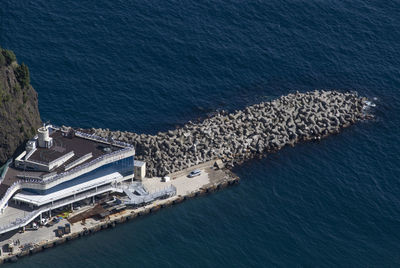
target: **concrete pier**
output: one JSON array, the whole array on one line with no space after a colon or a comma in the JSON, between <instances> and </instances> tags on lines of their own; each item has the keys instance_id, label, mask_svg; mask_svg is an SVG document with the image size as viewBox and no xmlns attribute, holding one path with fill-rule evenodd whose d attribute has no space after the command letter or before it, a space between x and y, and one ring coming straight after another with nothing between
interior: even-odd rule
<instances>
[{"instance_id":1,"label":"concrete pier","mask_svg":"<svg viewBox=\"0 0 400 268\"><path fill-rule=\"evenodd\" d=\"M109 215L106 219L98 220L91 218L85 220L71 225L71 233L59 238L55 236L54 230L68 223L67 219L64 219L50 228L42 227L35 231L26 231L22 233L15 233L8 237L1 240L0 246L4 246L10 240L20 240L20 247L15 246L13 253L3 252L0 258L0 263L15 261L19 258L43 251L61 244L67 243L78 238L93 234L102 230L115 227L137 217L149 215L169 206L183 202L184 200L212 193L229 185L233 185L239 181L239 178L228 170L218 170L212 167L214 161L210 161L200 165L174 173L170 174L172 180L168 182L163 182L158 177L146 179L143 182L147 190L152 191L171 185L175 186L179 194L169 198L156 201L148 205L137 208L129 208L117 213ZM188 178L187 175L193 168L198 168L202 170L202 174L198 177ZM83 208L82 211L87 210L87 208ZM25 246L30 243L30 247Z\"/></svg>"}]
</instances>

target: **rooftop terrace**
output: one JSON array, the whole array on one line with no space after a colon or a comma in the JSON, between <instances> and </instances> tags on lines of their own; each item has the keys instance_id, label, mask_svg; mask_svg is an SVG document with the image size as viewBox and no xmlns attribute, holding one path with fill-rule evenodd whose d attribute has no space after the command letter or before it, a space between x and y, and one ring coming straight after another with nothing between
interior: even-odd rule
<instances>
[{"instance_id":1,"label":"rooftop terrace","mask_svg":"<svg viewBox=\"0 0 400 268\"><path fill-rule=\"evenodd\" d=\"M37 163L42 163L47 164L64 156L69 153L73 152L73 156L59 166L54 168L48 172L24 169L16 167L13 163L10 165L0 186L0 199L10 186L17 181L24 177L32 178L41 180L42 177L51 177L57 174L65 173L66 170L72 170L89 163L104 156L109 155L114 152L120 151L122 147L131 146L129 145L116 142L111 145L107 140L80 132L75 132L75 135L65 135L68 134L57 129L52 129L50 136L53 140L53 146L46 148L37 147L35 151L29 156L27 160Z\"/></svg>"},{"instance_id":2,"label":"rooftop terrace","mask_svg":"<svg viewBox=\"0 0 400 268\"><path fill-rule=\"evenodd\" d=\"M30 156L28 160L41 163L48 163L57 159L70 152L74 152L74 156L62 165L63 166L58 167L56 171L60 171L65 166L77 159L92 152L92 159L96 158L107 153L120 149L120 148L101 142L90 139L83 138L78 136L69 136L63 135L62 131L53 131L50 136L53 138L53 146L49 148L37 148L35 152ZM109 150L104 148L111 148Z\"/></svg>"}]
</instances>

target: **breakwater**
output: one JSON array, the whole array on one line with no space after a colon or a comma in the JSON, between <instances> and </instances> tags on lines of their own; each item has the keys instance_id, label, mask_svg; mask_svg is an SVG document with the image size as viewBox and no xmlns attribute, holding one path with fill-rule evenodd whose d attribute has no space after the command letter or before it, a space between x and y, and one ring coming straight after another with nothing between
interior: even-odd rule
<instances>
[{"instance_id":1,"label":"breakwater","mask_svg":"<svg viewBox=\"0 0 400 268\"><path fill-rule=\"evenodd\" d=\"M95 129L85 130L102 137L114 139L133 144L136 150L137 159L145 160L147 164L147 173L149 177L160 176L217 158L222 159L229 168L248 159L277 151L288 144L292 146L298 142L319 139L338 132L343 128L368 117L364 110L367 99L359 96L354 92L325 91L321 90L303 93L298 92L286 95L274 100L253 105L241 110L230 113L221 112L198 123L189 122L182 127L153 135L132 133L133 132L111 131L107 129Z\"/></svg>"}]
</instances>

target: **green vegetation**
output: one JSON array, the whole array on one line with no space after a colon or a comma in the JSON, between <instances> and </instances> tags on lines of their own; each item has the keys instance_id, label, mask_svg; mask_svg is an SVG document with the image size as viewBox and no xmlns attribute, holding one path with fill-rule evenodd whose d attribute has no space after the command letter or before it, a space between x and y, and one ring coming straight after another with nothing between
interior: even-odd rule
<instances>
[{"instance_id":1,"label":"green vegetation","mask_svg":"<svg viewBox=\"0 0 400 268\"><path fill-rule=\"evenodd\" d=\"M16 83L14 87L14 92L18 92L17 93L21 91L21 87L20 84Z\"/></svg>"},{"instance_id":2,"label":"green vegetation","mask_svg":"<svg viewBox=\"0 0 400 268\"><path fill-rule=\"evenodd\" d=\"M11 96L4 91L2 90L0 90L0 107L3 102L5 103L8 102L11 98Z\"/></svg>"},{"instance_id":3,"label":"green vegetation","mask_svg":"<svg viewBox=\"0 0 400 268\"><path fill-rule=\"evenodd\" d=\"M1 52L0 50L0 66L5 65L6 64L6 60L4 56Z\"/></svg>"},{"instance_id":4,"label":"green vegetation","mask_svg":"<svg viewBox=\"0 0 400 268\"><path fill-rule=\"evenodd\" d=\"M6 64L9 65L13 62L16 61L16 57L13 51L5 49L0 48L0 51L3 57ZM0 62L1 64L1 60L0 58ZM4 66L4 63L3 64Z\"/></svg>"},{"instance_id":5,"label":"green vegetation","mask_svg":"<svg viewBox=\"0 0 400 268\"><path fill-rule=\"evenodd\" d=\"M24 91L23 93L23 103L25 104L27 101L28 97Z\"/></svg>"},{"instance_id":6,"label":"green vegetation","mask_svg":"<svg viewBox=\"0 0 400 268\"><path fill-rule=\"evenodd\" d=\"M23 88L29 86L30 80L29 70L27 66L23 63L17 67L15 71L16 71L16 77L18 81L19 81Z\"/></svg>"},{"instance_id":7,"label":"green vegetation","mask_svg":"<svg viewBox=\"0 0 400 268\"><path fill-rule=\"evenodd\" d=\"M8 94L5 94L3 97L3 101L6 102L8 102L11 98L12 97Z\"/></svg>"}]
</instances>

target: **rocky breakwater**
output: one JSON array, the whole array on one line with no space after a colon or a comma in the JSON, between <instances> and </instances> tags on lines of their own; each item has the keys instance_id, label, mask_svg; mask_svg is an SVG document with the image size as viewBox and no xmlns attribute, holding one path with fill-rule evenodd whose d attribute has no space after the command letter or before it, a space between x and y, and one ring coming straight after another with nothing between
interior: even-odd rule
<instances>
[{"instance_id":1,"label":"rocky breakwater","mask_svg":"<svg viewBox=\"0 0 400 268\"><path fill-rule=\"evenodd\" d=\"M347 127L359 120L364 119L369 116L365 113L365 103L368 99L359 97L356 93L343 93L335 91L315 91L311 92L289 94L272 101L260 103L232 113L221 112L198 123L190 122L180 128L152 135L97 129L85 130L105 138L109 137L133 144L136 149L136 159L141 159L147 161L147 176L160 176L217 158L222 159L228 167L242 162L253 157L260 156L277 151L287 145L293 145L298 142L319 139L339 132L341 128Z\"/></svg>"}]
</instances>

